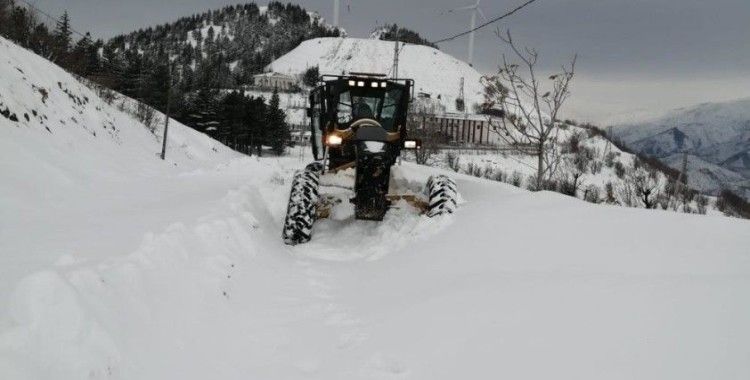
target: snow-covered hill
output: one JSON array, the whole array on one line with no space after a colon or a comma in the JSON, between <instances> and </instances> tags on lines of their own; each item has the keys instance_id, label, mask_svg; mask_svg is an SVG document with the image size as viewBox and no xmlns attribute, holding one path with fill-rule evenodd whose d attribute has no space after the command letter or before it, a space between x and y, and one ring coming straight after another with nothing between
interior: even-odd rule
<instances>
[{"instance_id":1,"label":"snow-covered hill","mask_svg":"<svg viewBox=\"0 0 750 380\"><path fill-rule=\"evenodd\" d=\"M360 72L388 74L392 73L394 50L394 42L371 39L345 38L317 38L302 42L299 46L276 60L266 68L271 71L292 74L301 74L310 67L318 66L321 74L339 75L350 72ZM400 49L398 77L415 79L415 91L429 94L432 99L439 99L449 112L455 111L455 101L459 94L461 78L464 78L464 90L467 109L471 110L474 104L480 104L483 100L483 88L480 83L481 74L464 62L436 49L422 45L406 44Z\"/></svg>"},{"instance_id":2,"label":"snow-covered hill","mask_svg":"<svg viewBox=\"0 0 750 380\"><path fill-rule=\"evenodd\" d=\"M750 98L722 103L706 103L691 107L678 109L659 117L643 121L626 123L615 127L615 135L631 148L641 153L663 159L675 168L680 168L682 164L682 152L689 153L689 181L691 185L713 194L724 188L729 188L750 199L750 129ZM707 182L707 177L716 179Z\"/></svg>"},{"instance_id":3,"label":"snow-covered hill","mask_svg":"<svg viewBox=\"0 0 750 380\"><path fill-rule=\"evenodd\" d=\"M0 122L0 379L451 379L462 378L571 379L633 378L644 379L742 379L750 377L750 307L750 221L597 205L547 192L533 193L504 184L404 162L392 170L397 183L418 189L432 173L454 175L465 201L453 215L430 219L401 204L389 212L383 222L355 221L349 204L338 205L329 219L317 222L311 243L288 248L279 237L292 174L309 162L300 152L279 158L238 156L206 136L172 123L167 163L156 158L161 139L129 115L113 107L54 65L0 39L0 100L9 112Z\"/></svg>"},{"instance_id":4,"label":"snow-covered hill","mask_svg":"<svg viewBox=\"0 0 750 380\"><path fill-rule=\"evenodd\" d=\"M158 66L163 63L165 52L172 52L177 70L180 74L176 79L183 90L192 91L206 87L221 88L253 84L253 75L277 57L289 51L303 41L310 38L342 35L343 31L327 24L317 13L309 11L298 5L271 1L264 7L252 2L229 6L186 17L182 17L173 22L143 29L114 37L105 43L102 52L110 67L115 66L115 73L131 70L138 65ZM121 91L127 91L128 86L122 86ZM144 61L134 59L140 56Z\"/></svg>"}]
</instances>

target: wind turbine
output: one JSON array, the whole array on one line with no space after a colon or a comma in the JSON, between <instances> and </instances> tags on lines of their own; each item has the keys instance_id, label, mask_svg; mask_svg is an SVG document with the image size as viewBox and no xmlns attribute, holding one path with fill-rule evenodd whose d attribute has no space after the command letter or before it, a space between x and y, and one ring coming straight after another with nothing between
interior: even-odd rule
<instances>
[{"instance_id":1,"label":"wind turbine","mask_svg":"<svg viewBox=\"0 0 750 380\"><path fill-rule=\"evenodd\" d=\"M470 28L472 31L469 36L468 57L468 64L473 67L473 55L474 51L475 31L473 31L476 27L476 18L478 13L486 22L487 19L479 6L481 0L477 0L475 4L467 6L455 8L447 12L452 13L458 11L469 10L471 11Z\"/></svg>"},{"instance_id":2,"label":"wind turbine","mask_svg":"<svg viewBox=\"0 0 750 380\"><path fill-rule=\"evenodd\" d=\"M333 19L334 27L339 27L339 18L340 4L340 0L334 0L334 8Z\"/></svg>"},{"instance_id":3,"label":"wind turbine","mask_svg":"<svg viewBox=\"0 0 750 380\"><path fill-rule=\"evenodd\" d=\"M340 0L334 0L333 22L335 28L336 27L340 27ZM347 12L351 13L351 0L349 0L346 6L347 8Z\"/></svg>"}]
</instances>

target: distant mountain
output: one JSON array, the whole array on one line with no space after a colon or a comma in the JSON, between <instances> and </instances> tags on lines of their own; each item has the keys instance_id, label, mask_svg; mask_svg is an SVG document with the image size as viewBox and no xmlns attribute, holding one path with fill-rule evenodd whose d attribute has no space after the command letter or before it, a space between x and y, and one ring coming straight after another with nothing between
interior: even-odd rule
<instances>
[{"instance_id":1,"label":"distant mountain","mask_svg":"<svg viewBox=\"0 0 750 380\"><path fill-rule=\"evenodd\" d=\"M318 38L305 41L288 53L268 65L267 70L296 75L304 73L309 67L318 66L321 74L340 74L350 72L364 72L391 75L393 71L394 46L392 42L375 39L341 38ZM483 102L483 88L480 82L481 74L464 62L432 47L407 43L400 49L398 77L415 79L415 91L440 103L449 112L456 110L456 99L459 95L462 78L464 83L465 103L470 111L475 104Z\"/></svg>"},{"instance_id":2,"label":"distant mountain","mask_svg":"<svg viewBox=\"0 0 750 380\"><path fill-rule=\"evenodd\" d=\"M718 103L706 103L691 107L674 110L663 116L649 120L618 125L614 129L614 135L631 149L642 154L658 158L677 169L681 169L684 153L688 153L688 180L691 185L708 193L715 194L723 188L729 189L750 200L750 98Z\"/></svg>"},{"instance_id":3,"label":"distant mountain","mask_svg":"<svg viewBox=\"0 0 750 380\"><path fill-rule=\"evenodd\" d=\"M274 2L265 7L252 3L233 6L181 18L172 23L152 27L112 38L105 44L104 55L114 65L128 67L141 56L146 62L142 65L147 69L150 64L161 64L168 53L176 61L180 84L183 90L188 91L200 88L223 88L252 83L252 75L261 72L264 67L278 57L286 53L309 38L339 36L343 32L327 24L317 13L308 11L297 5Z\"/></svg>"}]
</instances>

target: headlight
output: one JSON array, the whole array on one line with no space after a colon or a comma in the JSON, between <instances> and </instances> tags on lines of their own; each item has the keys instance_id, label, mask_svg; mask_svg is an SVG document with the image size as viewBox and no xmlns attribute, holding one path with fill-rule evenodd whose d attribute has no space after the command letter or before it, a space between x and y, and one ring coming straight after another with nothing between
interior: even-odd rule
<instances>
[{"instance_id":1,"label":"headlight","mask_svg":"<svg viewBox=\"0 0 750 380\"><path fill-rule=\"evenodd\" d=\"M326 140L326 144L329 146L340 146L343 141L342 137L334 134L332 134L327 136Z\"/></svg>"},{"instance_id":2,"label":"headlight","mask_svg":"<svg viewBox=\"0 0 750 380\"><path fill-rule=\"evenodd\" d=\"M403 148L406 149L419 149L421 145L421 140L412 139L410 140L404 140L403 143Z\"/></svg>"}]
</instances>

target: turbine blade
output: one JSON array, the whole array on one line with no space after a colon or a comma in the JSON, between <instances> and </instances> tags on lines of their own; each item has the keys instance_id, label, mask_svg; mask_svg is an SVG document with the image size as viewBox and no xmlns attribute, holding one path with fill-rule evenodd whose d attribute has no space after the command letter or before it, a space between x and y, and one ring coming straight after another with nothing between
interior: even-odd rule
<instances>
[{"instance_id":1,"label":"turbine blade","mask_svg":"<svg viewBox=\"0 0 750 380\"><path fill-rule=\"evenodd\" d=\"M468 5L470 6L465 6L456 8L446 11L446 13L451 13L457 11L474 9L475 7L475 5Z\"/></svg>"},{"instance_id":2,"label":"turbine blade","mask_svg":"<svg viewBox=\"0 0 750 380\"><path fill-rule=\"evenodd\" d=\"M488 20L484 13L481 9L481 8L477 6L476 8L475 8L484 21L486 21Z\"/></svg>"}]
</instances>

